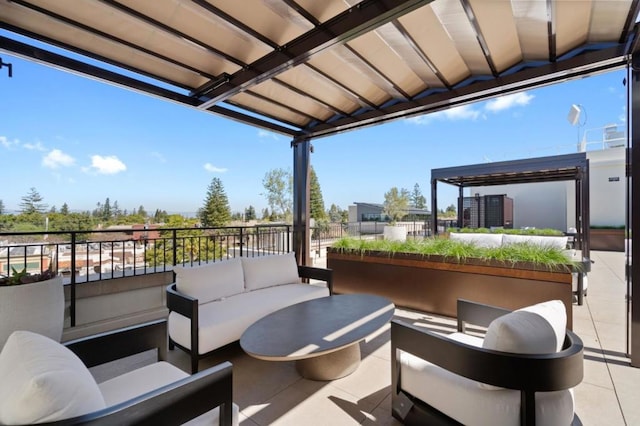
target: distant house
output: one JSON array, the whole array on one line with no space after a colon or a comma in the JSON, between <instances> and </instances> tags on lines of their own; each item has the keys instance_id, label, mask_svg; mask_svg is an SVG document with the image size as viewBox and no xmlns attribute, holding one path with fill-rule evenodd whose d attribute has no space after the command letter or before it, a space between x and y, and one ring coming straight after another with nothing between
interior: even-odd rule
<instances>
[{"instance_id":1,"label":"distant house","mask_svg":"<svg viewBox=\"0 0 640 426\"><path fill-rule=\"evenodd\" d=\"M383 204L359 202L354 202L355 205L349 206L349 222L389 222L389 217L383 213L384 208ZM427 221L431 216L431 211L425 208L420 209L413 207L409 207L406 212L406 214L401 221Z\"/></svg>"},{"instance_id":2,"label":"distant house","mask_svg":"<svg viewBox=\"0 0 640 426\"><path fill-rule=\"evenodd\" d=\"M154 240L160 238L159 225L153 224L135 224L133 225L113 225L106 228L108 230L115 230L120 231L124 234L132 237L131 239L135 241L142 240Z\"/></svg>"},{"instance_id":3,"label":"distant house","mask_svg":"<svg viewBox=\"0 0 640 426\"><path fill-rule=\"evenodd\" d=\"M13 267L17 271L21 271L26 268L27 272L31 274L39 273L43 270L47 270L51 261L49 252L47 248L40 245L35 245L31 246L17 246L0 248L0 276L9 276Z\"/></svg>"}]
</instances>

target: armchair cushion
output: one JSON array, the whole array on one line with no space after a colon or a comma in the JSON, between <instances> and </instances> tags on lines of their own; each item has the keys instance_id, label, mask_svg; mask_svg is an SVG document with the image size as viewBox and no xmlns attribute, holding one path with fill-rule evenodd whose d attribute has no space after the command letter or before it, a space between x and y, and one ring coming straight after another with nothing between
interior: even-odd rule
<instances>
[{"instance_id":1,"label":"armchair cushion","mask_svg":"<svg viewBox=\"0 0 640 426\"><path fill-rule=\"evenodd\" d=\"M401 364L402 389L421 400L426 402L448 416L463 424L486 425L520 425L520 391L502 388L488 390L478 382L453 373L408 353L402 353ZM570 425L574 415L574 398L571 389L551 392L536 392L536 423L543 425Z\"/></svg>"},{"instance_id":2,"label":"armchair cushion","mask_svg":"<svg viewBox=\"0 0 640 426\"><path fill-rule=\"evenodd\" d=\"M111 406L121 403L157 389L166 385L188 377L187 373L165 361L161 361L131 371L100 383L98 386L103 396L107 406Z\"/></svg>"},{"instance_id":3,"label":"armchair cushion","mask_svg":"<svg viewBox=\"0 0 640 426\"><path fill-rule=\"evenodd\" d=\"M28 331L15 331L10 335L0 355L0 424L29 424L63 419L81 415L105 408L106 405L99 388L91 374L79 358L66 347L47 337Z\"/></svg>"},{"instance_id":4,"label":"armchair cushion","mask_svg":"<svg viewBox=\"0 0 640 426\"><path fill-rule=\"evenodd\" d=\"M483 348L506 352L524 354L536 354L555 353L562 349L566 327L566 312L564 304L559 300L552 300L520 309L500 317L490 323L483 344Z\"/></svg>"},{"instance_id":5,"label":"armchair cushion","mask_svg":"<svg viewBox=\"0 0 640 426\"><path fill-rule=\"evenodd\" d=\"M253 257L242 257L246 290L255 290L268 287L286 284L301 283L295 258L295 253L291 252L281 255L276 255Z\"/></svg>"},{"instance_id":6,"label":"armchair cushion","mask_svg":"<svg viewBox=\"0 0 640 426\"><path fill-rule=\"evenodd\" d=\"M175 266L174 271L176 278L177 289L181 292L196 299L201 304L220 299L240 293L244 291L244 275L241 260L238 258L203 265L193 266Z\"/></svg>"}]
</instances>

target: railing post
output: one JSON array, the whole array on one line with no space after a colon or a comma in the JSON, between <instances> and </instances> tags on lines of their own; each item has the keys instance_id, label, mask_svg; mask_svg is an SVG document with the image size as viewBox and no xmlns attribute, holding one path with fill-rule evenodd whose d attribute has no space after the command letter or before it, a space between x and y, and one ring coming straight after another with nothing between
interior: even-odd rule
<instances>
[{"instance_id":1,"label":"railing post","mask_svg":"<svg viewBox=\"0 0 640 426\"><path fill-rule=\"evenodd\" d=\"M75 328L76 322L76 257L76 232L72 230L71 235L71 262L70 269L71 267L70 294L70 326Z\"/></svg>"},{"instance_id":2,"label":"railing post","mask_svg":"<svg viewBox=\"0 0 640 426\"><path fill-rule=\"evenodd\" d=\"M173 266L177 265L177 230L173 228L172 235L172 242L173 260Z\"/></svg>"},{"instance_id":3,"label":"railing post","mask_svg":"<svg viewBox=\"0 0 640 426\"><path fill-rule=\"evenodd\" d=\"M243 245L244 247L243 231L244 227L240 227L240 233L239 231L240 239L240 257L244 256L243 255Z\"/></svg>"}]
</instances>

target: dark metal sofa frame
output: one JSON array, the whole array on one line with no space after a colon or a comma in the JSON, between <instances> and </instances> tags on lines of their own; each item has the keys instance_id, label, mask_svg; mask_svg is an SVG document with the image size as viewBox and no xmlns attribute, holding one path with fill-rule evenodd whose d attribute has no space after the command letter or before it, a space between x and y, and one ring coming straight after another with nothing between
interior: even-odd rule
<instances>
[{"instance_id":1,"label":"dark metal sofa frame","mask_svg":"<svg viewBox=\"0 0 640 426\"><path fill-rule=\"evenodd\" d=\"M179 292L176 287L175 282L167 286L166 291L166 301L169 312L173 311L182 315L190 319L191 344L190 348L196 348L196 351L174 342L169 335L169 349L172 350L176 347L188 353L191 358L191 370L192 374L197 372L199 360L209 356L219 349L202 354L198 354L199 340L198 332L199 320L199 307L198 300ZM329 290L330 296L333 292L332 271L329 269L298 265L298 273L301 278L306 281L310 279L325 281Z\"/></svg>"},{"instance_id":2,"label":"dark metal sofa frame","mask_svg":"<svg viewBox=\"0 0 640 426\"><path fill-rule=\"evenodd\" d=\"M577 386L583 379L583 344L580 338L568 329L561 351L553 354L527 355L502 352L480 348L451 340L442 335L393 319L391 326L392 407L392 415L406 425L457 425L458 423L433 407L401 389L402 378L398 361L398 350L405 351L454 373L480 382L506 388L519 390L521 394L520 423L524 425L535 425L535 392L542 392L562 390ZM511 311L505 309L464 300L458 300L457 308L458 331L464 332L467 322L486 327L492 320Z\"/></svg>"},{"instance_id":3,"label":"dark metal sofa frame","mask_svg":"<svg viewBox=\"0 0 640 426\"><path fill-rule=\"evenodd\" d=\"M172 425L184 423L219 406L220 410L219 424L223 426L232 426L232 363L224 362L206 370L117 405L84 415L59 421L41 424L58 426L77 425ZM65 343L85 364L88 368L149 350L158 349L158 360L164 360L166 353L167 319L163 319L79 339Z\"/></svg>"}]
</instances>

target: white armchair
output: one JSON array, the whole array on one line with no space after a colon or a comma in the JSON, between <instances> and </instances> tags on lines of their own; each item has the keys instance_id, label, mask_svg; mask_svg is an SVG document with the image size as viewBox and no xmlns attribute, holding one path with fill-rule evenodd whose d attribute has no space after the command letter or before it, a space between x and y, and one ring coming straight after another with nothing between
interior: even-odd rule
<instances>
[{"instance_id":1,"label":"white armchair","mask_svg":"<svg viewBox=\"0 0 640 426\"><path fill-rule=\"evenodd\" d=\"M392 412L394 417L406 424L526 425L570 425L574 417L574 402L572 389L583 380L583 345L581 339L566 328L566 315L563 303L559 301L549 301L511 312L500 308L458 300L458 332L448 335L438 334L394 319L391 329L392 359ZM488 327L484 338L464 334L466 322Z\"/></svg>"},{"instance_id":2,"label":"white armchair","mask_svg":"<svg viewBox=\"0 0 640 426\"><path fill-rule=\"evenodd\" d=\"M161 361L139 368L101 383L97 383L87 368L157 347L160 359L166 352L166 319L62 344L42 335L27 331L16 331L9 337L0 355L0 425L44 424L67 425L83 424L152 425L171 425L202 421L209 425L216 424L229 426L238 422L237 406L232 403L232 365L226 362L191 376L167 362Z\"/></svg>"}]
</instances>

